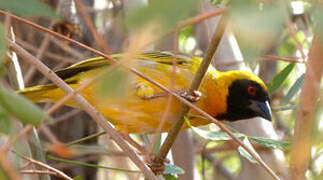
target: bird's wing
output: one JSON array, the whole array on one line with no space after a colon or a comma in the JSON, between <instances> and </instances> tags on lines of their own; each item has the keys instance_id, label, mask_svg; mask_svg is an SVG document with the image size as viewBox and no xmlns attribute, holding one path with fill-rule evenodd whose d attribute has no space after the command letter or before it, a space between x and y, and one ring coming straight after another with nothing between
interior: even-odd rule
<instances>
[{"instance_id":1,"label":"bird's wing","mask_svg":"<svg viewBox=\"0 0 323 180\"><path fill-rule=\"evenodd\" d=\"M200 62L200 58L196 57L184 56L186 55L180 54L176 55L175 59L173 54L169 52L163 52L155 51L153 52L149 52L137 55L135 57L136 60L140 60L150 62L154 62L162 64L172 65L174 60L175 60L178 67L183 68L191 68L194 73L197 68L197 67ZM61 70L56 71L56 73L59 77L63 79L67 79L72 77L82 72L88 71L97 68L107 66L111 64L108 60L102 57L97 57L95 58L87 59L75 64ZM116 54L111 56L113 58L117 60L121 58L124 55L120 54Z\"/></svg>"}]
</instances>

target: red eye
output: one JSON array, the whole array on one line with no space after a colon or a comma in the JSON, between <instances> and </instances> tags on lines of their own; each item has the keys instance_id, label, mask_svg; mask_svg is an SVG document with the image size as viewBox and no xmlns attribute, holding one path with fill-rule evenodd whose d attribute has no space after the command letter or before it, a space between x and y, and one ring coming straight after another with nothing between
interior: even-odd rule
<instances>
[{"instance_id":1,"label":"red eye","mask_svg":"<svg viewBox=\"0 0 323 180\"><path fill-rule=\"evenodd\" d=\"M255 95L256 91L255 87L251 86L249 86L248 89L248 93L251 95Z\"/></svg>"}]
</instances>

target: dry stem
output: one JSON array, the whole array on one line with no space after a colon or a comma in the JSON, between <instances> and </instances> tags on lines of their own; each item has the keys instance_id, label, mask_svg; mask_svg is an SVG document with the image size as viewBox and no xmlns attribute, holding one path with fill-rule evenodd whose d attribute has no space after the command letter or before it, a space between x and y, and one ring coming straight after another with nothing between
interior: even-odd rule
<instances>
[{"instance_id":1,"label":"dry stem","mask_svg":"<svg viewBox=\"0 0 323 180\"><path fill-rule=\"evenodd\" d=\"M94 25L88 13L87 13L85 8L80 0L74 0L75 4L79 10L83 18L86 25L87 25L91 32L94 38L96 43L102 48L105 53L109 54L110 52L109 48L106 42L103 37L99 34Z\"/></svg>"},{"instance_id":2,"label":"dry stem","mask_svg":"<svg viewBox=\"0 0 323 180\"><path fill-rule=\"evenodd\" d=\"M311 155L312 137L312 133L314 121L317 100L318 100L320 92L320 84L322 76L323 70L323 63L322 59L323 55L322 48L323 50L323 37L316 34L313 39L312 46L309 55L309 59L307 63L307 67L305 75L304 84L301 91L300 98L300 102L297 111L294 131L293 144L291 151L290 172L292 179L297 180L305 179L305 173L308 167Z\"/></svg>"},{"instance_id":3,"label":"dry stem","mask_svg":"<svg viewBox=\"0 0 323 180\"><path fill-rule=\"evenodd\" d=\"M55 172L56 175L64 179L69 180L73 180L72 178L66 175L66 174L59 170L48 165L41 162L25 156L21 154L15 152L17 155L23 159L24 159L37 165L49 170L53 172Z\"/></svg>"}]
</instances>

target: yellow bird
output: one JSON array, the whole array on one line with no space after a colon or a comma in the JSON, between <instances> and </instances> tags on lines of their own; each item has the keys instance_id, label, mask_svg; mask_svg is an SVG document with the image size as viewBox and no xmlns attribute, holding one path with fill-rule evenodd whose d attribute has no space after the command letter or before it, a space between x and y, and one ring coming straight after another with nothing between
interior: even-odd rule
<instances>
[{"instance_id":1,"label":"yellow bird","mask_svg":"<svg viewBox=\"0 0 323 180\"><path fill-rule=\"evenodd\" d=\"M199 99L196 103L197 106L219 120L235 121L259 116L271 121L271 112L269 104L270 100L266 86L260 78L248 72L242 71L235 71L221 72L216 70L210 65L198 91L202 93ZM152 133L156 130L160 123L167 104L167 94L149 82L135 75L131 75L128 79L129 83L124 88L125 93L123 98L118 98L99 95L100 83L97 81L79 93L100 112L115 126L117 130L123 133ZM137 55L132 62L134 68L159 83L169 88L172 76L173 66L172 68L173 54L166 52L150 52ZM64 69L57 71L57 75L61 78L74 89L78 88L82 84L92 79L101 72L103 72L110 64L107 60L101 57L97 57L79 62ZM191 82L201 62L201 58L182 55L178 55L175 81L173 88L177 93L182 93L189 89ZM65 93L54 84L46 84L27 88L17 92L35 102L56 102L65 96ZM165 123L162 128L163 132L168 131L177 116L181 103L174 97L171 102L170 109ZM209 124L211 121L202 118L198 113L191 110L188 116L192 125L197 126ZM74 100L68 100L65 105L74 107L78 107ZM123 56L119 54L111 56L118 60Z\"/></svg>"}]
</instances>

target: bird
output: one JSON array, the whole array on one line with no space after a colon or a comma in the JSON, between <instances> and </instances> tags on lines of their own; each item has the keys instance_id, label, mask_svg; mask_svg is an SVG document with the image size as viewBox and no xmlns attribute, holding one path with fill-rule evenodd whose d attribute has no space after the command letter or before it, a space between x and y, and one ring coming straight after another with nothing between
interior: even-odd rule
<instances>
[{"instance_id":1,"label":"bird","mask_svg":"<svg viewBox=\"0 0 323 180\"><path fill-rule=\"evenodd\" d=\"M96 81L81 91L79 93L105 117L120 133L131 134L150 134L155 132L163 118L166 120L161 128L161 132L168 132L176 118L181 106L181 102L177 98L172 98L169 104L168 104L168 94L143 78L130 73L126 78L127 83L122 84L123 97L117 97L100 95L101 81ZM193 95L193 103L207 113L220 121L228 121L232 122L257 117L261 117L268 121L272 121L269 92L264 82L258 76L246 71L236 70L223 72L216 70L213 66L209 66L199 88ZM176 54L176 59L174 54L166 51L153 51L141 53L137 55L133 55L132 60L128 62L135 69L155 81L181 95L188 98L187 92L202 60L201 57L185 55L186 54ZM112 65L108 60L103 57L97 57L81 61L66 68L56 71L56 74L62 79L71 87L75 89L87 82L92 80L99 74ZM35 103L44 102L55 103L64 97L65 93L54 84L46 84L26 88L17 92ZM203 117L193 110L190 110L186 117L192 126L200 126L209 124L211 121ZM75 108L80 108L73 100L69 100L64 104ZM125 54L115 54L110 56L118 61L123 58ZM176 71L174 76L173 72L173 61L176 60ZM169 106L167 116L163 117L165 109L167 105ZM114 85L116 86L120 83L118 77ZM184 125L183 129L188 128L188 125Z\"/></svg>"}]
</instances>

